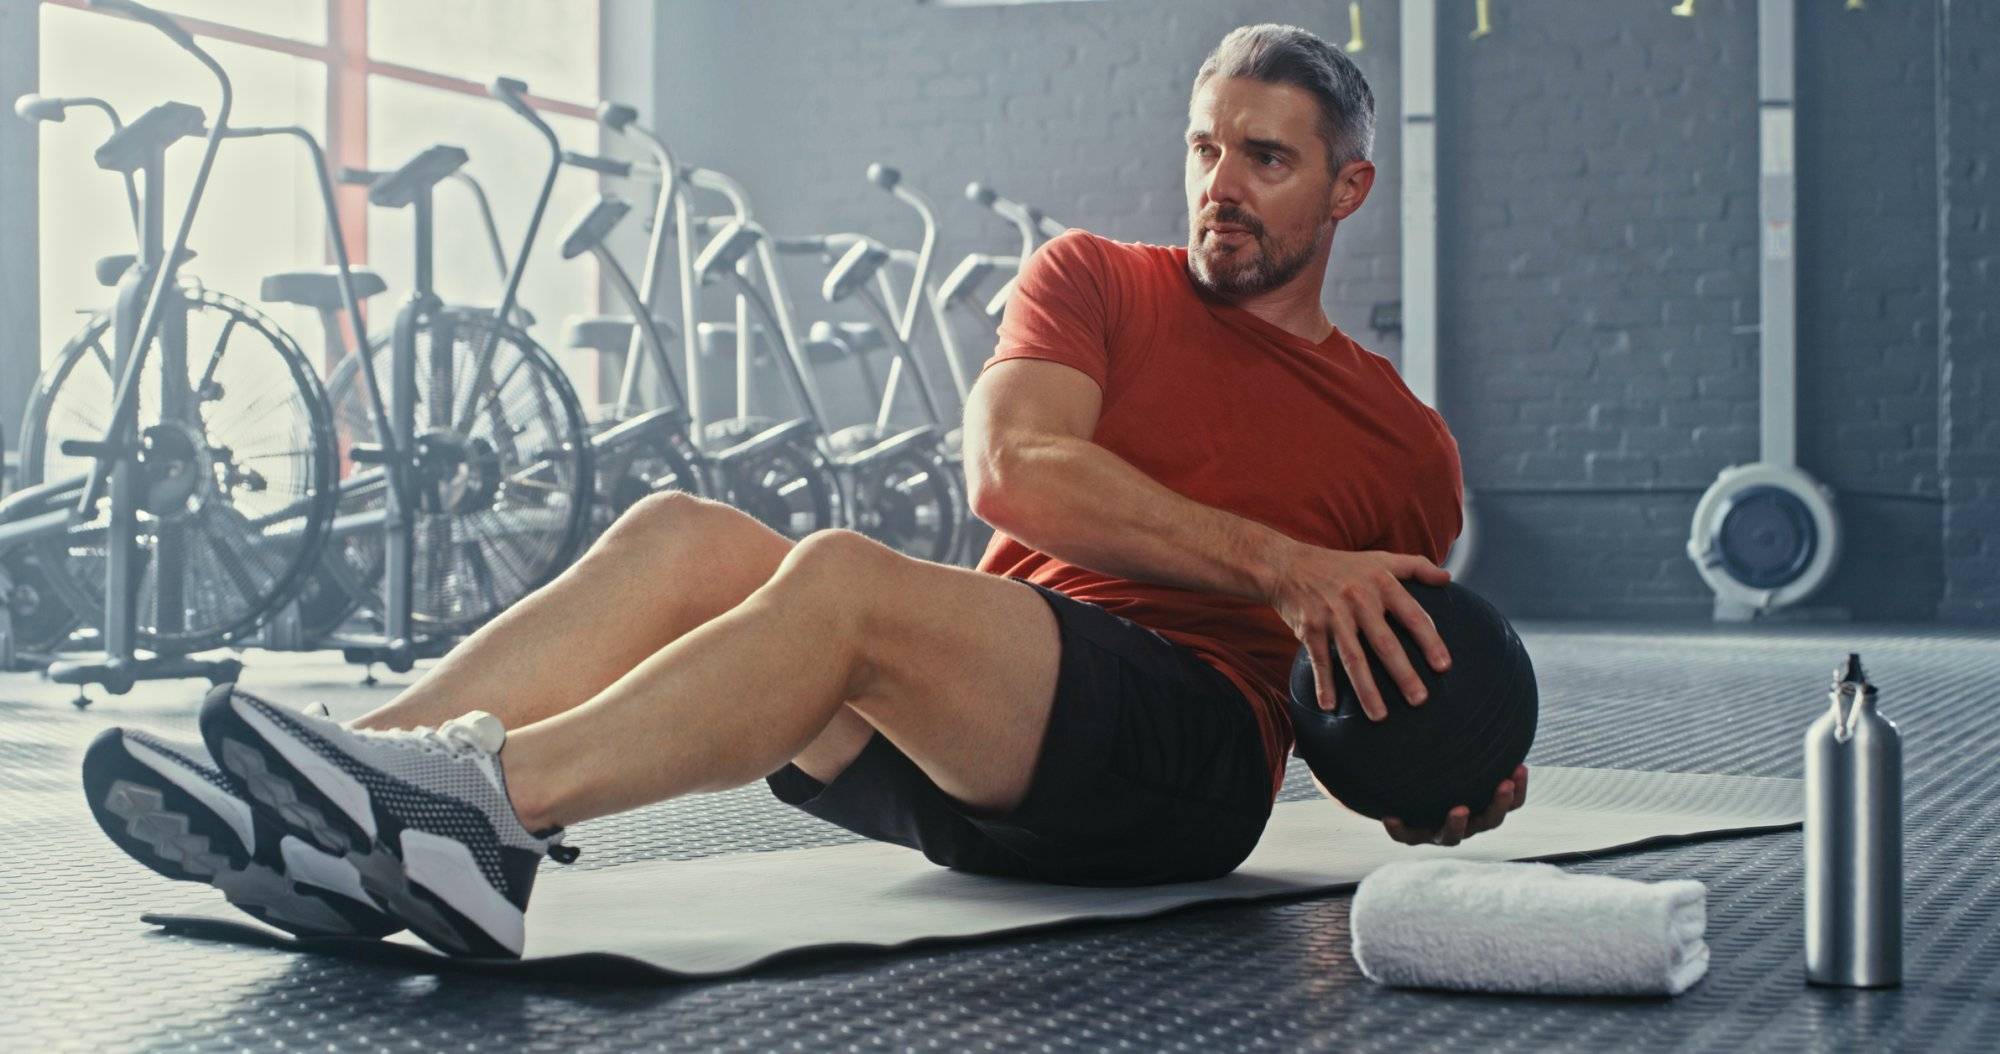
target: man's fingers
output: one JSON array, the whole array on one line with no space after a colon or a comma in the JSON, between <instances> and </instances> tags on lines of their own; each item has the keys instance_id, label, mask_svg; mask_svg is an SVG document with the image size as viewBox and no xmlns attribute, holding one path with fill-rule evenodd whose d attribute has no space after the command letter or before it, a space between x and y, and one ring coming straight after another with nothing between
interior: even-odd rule
<instances>
[{"instance_id":1,"label":"man's fingers","mask_svg":"<svg viewBox=\"0 0 2000 1054\"><path fill-rule=\"evenodd\" d=\"M1450 811L1445 824L1439 833L1438 844L1447 847L1457 846L1466 836L1469 819L1469 810L1463 806L1457 806Z\"/></svg>"},{"instance_id":2,"label":"man's fingers","mask_svg":"<svg viewBox=\"0 0 2000 1054\"><path fill-rule=\"evenodd\" d=\"M1314 666L1317 701L1322 712L1332 712L1336 706L1332 660L1326 634L1317 630L1308 630L1305 643Z\"/></svg>"},{"instance_id":3,"label":"man's fingers","mask_svg":"<svg viewBox=\"0 0 2000 1054\"><path fill-rule=\"evenodd\" d=\"M1488 806L1471 826L1471 833L1478 833L1494 829L1501 825L1509 811L1515 807L1515 787L1510 779L1500 784Z\"/></svg>"},{"instance_id":4,"label":"man's fingers","mask_svg":"<svg viewBox=\"0 0 2000 1054\"><path fill-rule=\"evenodd\" d=\"M1336 623L1334 643L1341 662L1356 693L1357 698L1369 720L1379 721L1387 716L1386 707L1375 684L1351 616L1337 606L1333 611Z\"/></svg>"},{"instance_id":5,"label":"man's fingers","mask_svg":"<svg viewBox=\"0 0 2000 1054\"><path fill-rule=\"evenodd\" d=\"M1399 588L1390 592L1388 606L1407 629L1434 670L1441 673L1450 667L1450 655L1427 611L1405 590Z\"/></svg>"},{"instance_id":6,"label":"man's fingers","mask_svg":"<svg viewBox=\"0 0 2000 1054\"><path fill-rule=\"evenodd\" d=\"M1392 839L1406 845L1417 845L1426 843L1431 840L1431 833L1414 831L1406 827L1397 818L1391 817L1383 820L1385 828Z\"/></svg>"},{"instance_id":7,"label":"man's fingers","mask_svg":"<svg viewBox=\"0 0 2000 1054\"><path fill-rule=\"evenodd\" d=\"M1435 832L1411 829L1395 818L1386 818L1383 822L1390 836L1398 842L1413 845L1431 843L1446 847L1454 846L1471 836L1495 829L1503 824L1507 814L1525 803L1527 780L1527 766L1517 766L1513 775L1499 784L1489 805L1477 817L1471 816L1468 806L1457 806L1449 812L1444 823Z\"/></svg>"},{"instance_id":8,"label":"man's fingers","mask_svg":"<svg viewBox=\"0 0 2000 1054\"><path fill-rule=\"evenodd\" d=\"M1398 572L1398 577L1413 577L1424 583L1434 585L1444 585L1451 580L1450 572L1422 557L1410 556Z\"/></svg>"},{"instance_id":9,"label":"man's fingers","mask_svg":"<svg viewBox=\"0 0 2000 1054\"><path fill-rule=\"evenodd\" d=\"M1422 705L1428 696L1422 680L1410 663L1407 654L1393 631L1381 616L1369 614L1363 617L1362 624L1369 642L1407 703L1412 706ZM1399 587L1396 591L1408 597Z\"/></svg>"}]
</instances>

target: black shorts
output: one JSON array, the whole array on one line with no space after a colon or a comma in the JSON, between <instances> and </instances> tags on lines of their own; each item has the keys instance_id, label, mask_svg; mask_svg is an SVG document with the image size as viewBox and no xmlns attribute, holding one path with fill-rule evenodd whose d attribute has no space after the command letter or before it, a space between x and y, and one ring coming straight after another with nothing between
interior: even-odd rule
<instances>
[{"instance_id":1,"label":"black shorts","mask_svg":"<svg viewBox=\"0 0 2000 1054\"><path fill-rule=\"evenodd\" d=\"M1229 679L1188 650L1127 619L1037 585L1058 620L1061 648L1059 676L1045 740L1025 798L1006 816L983 815L949 796L880 732L829 785L789 764L766 779L776 797L822 819L869 838L914 848L939 865L970 872L1080 885L1136 885L1209 879L1230 873L1249 855L1272 812L1271 778L1252 706Z\"/></svg>"}]
</instances>

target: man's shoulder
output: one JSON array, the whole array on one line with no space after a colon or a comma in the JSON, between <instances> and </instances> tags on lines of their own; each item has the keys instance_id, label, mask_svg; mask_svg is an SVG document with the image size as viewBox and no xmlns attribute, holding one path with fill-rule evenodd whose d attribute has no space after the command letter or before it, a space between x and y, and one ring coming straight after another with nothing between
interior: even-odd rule
<instances>
[{"instance_id":1,"label":"man's shoulder","mask_svg":"<svg viewBox=\"0 0 2000 1054\"><path fill-rule=\"evenodd\" d=\"M1107 270L1141 270L1177 264L1175 247L1136 242L1123 242L1080 228L1073 227L1047 242L1040 251L1049 254L1054 260Z\"/></svg>"},{"instance_id":2,"label":"man's shoulder","mask_svg":"<svg viewBox=\"0 0 2000 1054\"><path fill-rule=\"evenodd\" d=\"M1340 343L1350 350L1355 360L1365 364L1373 370L1379 383L1383 388L1394 392L1411 407L1431 421L1436 428L1449 435L1448 426L1438 411L1418 397L1396 365L1385 356L1366 348L1344 331L1336 327Z\"/></svg>"}]
</instances>

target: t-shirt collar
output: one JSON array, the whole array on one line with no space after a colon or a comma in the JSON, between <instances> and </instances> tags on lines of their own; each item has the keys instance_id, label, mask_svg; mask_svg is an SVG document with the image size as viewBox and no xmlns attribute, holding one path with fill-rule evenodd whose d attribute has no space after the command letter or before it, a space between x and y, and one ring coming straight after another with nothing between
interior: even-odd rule
<instances>
[{"instance_id":1,"label":"t-shirt collar","mask_svg":"<svg viewBox=\"0 0 2000 1054\"><path fill-rule=\"evenodd\" d=\"M1213 314L1231 324L1250 329L1271 339L1316 351L1329 351L1340 342L1343 335L1336 325L1326 339L1316 344L1266 320L1251 312L1215 295L1196 282L1189 271L1188 252L1185 246L1175 246L1173 251L1191 290Z\"/></svg>"}]
</instances>

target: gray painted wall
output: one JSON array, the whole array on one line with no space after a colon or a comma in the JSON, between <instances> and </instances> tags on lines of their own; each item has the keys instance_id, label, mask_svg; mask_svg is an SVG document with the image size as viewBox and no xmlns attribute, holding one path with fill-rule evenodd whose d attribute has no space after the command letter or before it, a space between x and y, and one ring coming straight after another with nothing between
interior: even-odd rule
<instances>
[{"instance_id":1,"label":"gray painted wall","mask_svg":"<svg viewBox=\"0 0 2000 1054\"><path fill-rule=\"evenodd\" d=\"M1945 501L1943 538L1946 588L1940 614L1954 620L2000 624L2000 60L1992 45L2000 39L2000 6L1981 0L1946 0L1940 20L1939 169L1943 189L1941 276L1942 470Z\"/></svg>"},{"instance_id":2,"label":"gray painted wall","mask_svg":"<svg viewBox=\"0 0 2000 1054\"><path fill-rule=\"evenodd\" d=\"M1757 459L1757 307L1756 7L1753 0L1705 0L1696 19L1672 18L1657 0L1504 5L1488 38L1470 41L1472 5L1444 5L1440 62L1443 409L1460 441L1484 532L1474 583L1520 614L1705 618L1711 598L1682 552L1695 501L1722 467ZM1936 1L1847 11L1835 4L1801 4L1799 19L1800 463L1839 493L1847 556L1814 608L1879 619L1988 618L2000 601L1994 361L1995 246L1994 61L1973 42L1994 40L1995 6L1955 0L1946 16ZM943 205L948 254L1007 246L1008 230L955 196L978 177L1067 221L1116 238L1176 243L1184 236L1179 137L1192 70L1228 28L1255 20L1293 21L1344 43L1345 4L1270 0L1142 0L942 10L903 0L742 0L676 6L660 15L659 121L688 159L731 171L750 186L768 226L783 233L855 228L908 244L916 234L908 213L859 178L869 160L892 161ZM1372 349L1396 359L1396 341L1367 331L1369 304L1397 296L1399 187L1396 4L1371 3L1360 65L1377 94L1379 178L1373 199L1340 230L1325 299L1334 321Z\"/></svg>"},{"instance_id":3,"label":"gray painted wall","mask_svg":"<svg viewBox=\"0 0 2000 1054\"><path fill-rule=\"evenodd\" d=\"M1657 4L1622 2L1597 5L1511 5L1495 34L1478 42L1448 31L1441 60L1443 341L1459 361L1445 367L1444 396L1488 530L1477 583L1524 611L1670 617L1705 613L1709 594L1682 552L1695 502L1723 466L1758 459L1756 4L1704 2L1696 19L1671 18ZM1936 395L1936 213L1931 6L1879 5L1862 12L1802 3L1798 42L1799 462L1837 492L1847 548L1837 574L1810 604L1870 618L1931 618L1942 590Z\"/></svg>"},{"instance_id":4,"label":"gray painted wall","mask_svg":"<svg viewBox=\"0 0 2000 1054\"><path fill-rule=\"evenodd\" d=\"M1469 41L1471 5L1445 6L1440 61L1443 408L1460 440L1484 535L1474 583L1522 615L1704 616L1709 597L1681 551L1694 502L1721 467L1756 457L1755 3L1705 0L1696 19L1671 19L1657 0L1503 6L1491 37ZM853 228L912 245L918 230L909 212L860 178L869 161L891 161L942 207L945 258L1009 248L1011 231L957 195L975 177L1076 224L1119 239L1177 242L1185 235L1179 140L1191 71L1228 28L1254 20L1292 21L1344 43L1345 6L1316 0L1138 0L945 10L901 0L744 0L672 4L610 0L604 48L610 94L642 100L685 159L726 169L747 183L768 226L782 234ZM1985 45L2000 37L2000 4L1934 0L1848 12L1833 4L1801 4L1799 31L1800 462L1838 492L1848 543L1841 570L1814 604L1864 617L2000 622L2000 68ZM1325 296L1331 317L1368 347L1396 359L1396 339L1367 331L1369 305L1397 297L1399 161L1395 4L1366 4L1368 47L1354 55L1378 96L1375 198L1340 230ZM36 360L34 128L10 119L0 122L0 418L11 441ZM0 3L0 94L9 99L36 86L34 3ZM845 413L862 413L860 390L833 382L828 390ZM810 308L815 276L800 269L794 294Z\"/></svg>"},{"instance_id":5,"label":"gray painted wall","mask_svg":"<svg viewBox=\"0 0 2000 1054\"><path fill-rule=\"evenodd\" d=\"M0 3L0 97L9 109L0 116L0 431L10 458L18 440L21 408L30 390L39 364L39 291L37 282L38 228L35 188L38 169L38 127L12 117L12 99L36 90L39 80L37 3Z\"/></svg>"}]
</instances>

